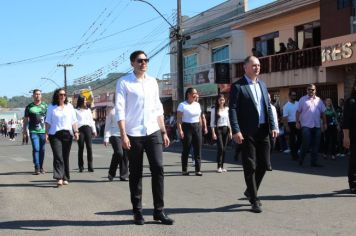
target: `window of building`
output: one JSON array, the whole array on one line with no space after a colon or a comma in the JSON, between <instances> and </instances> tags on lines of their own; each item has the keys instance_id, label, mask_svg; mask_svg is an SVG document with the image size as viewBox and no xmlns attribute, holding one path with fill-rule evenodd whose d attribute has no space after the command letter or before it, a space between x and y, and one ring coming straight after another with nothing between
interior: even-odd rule
<instances>
[{"instance_id":1,"label":"window of building","mask_svg":"<svg viewBox=\"0 0 356 236\"><path fill-rule=\"evenodd\" d=\"M257 52L262 54L262 56L266 56L275 54L276 51L279 51L279 32L275 32L267 34L254 38L254 47L256 48Z\"/></svg>"},{"instance_id":2,"label":"window of building","mask_svg":"<svg viewBox=\"0 0 356 236\"><path fill-rule=\"evenodd\" d=\"M295 27L296 31L296 36L299 50L300 49L309 48L311 47L320 46L321 42L320 23L320 21L313 21L315 22L308 23L301 25Z\"/></svg>"},{"instance_id":3,"label":"window of building","mask_svg":"<svg viewBox=\"0 0 356 236\"><path fill-rule=\"evenodd\" d=\"M184 65L183 63L184 69L184 83L185 85L189 85L193 84L193 80L196 70L198 64L197 59L197 54L191 54L193 55L184 56Z\"/></svg>"},{"instance_id":4,"label":"window of building","mask_svg":"<svg viewBox=\"0 0 356 236\"><path fill-rule=\"evenodd\" d=\"M229 46L227 45L225 45L220 47L214 48L212 50L212 63L219 62L229 62Z\"/></svg>"},{"instance_id":5,"label":"window of building","mask_svg":"<svg viewBox=\"0 0 356 236\"><path fill-rule=\"evenodd\" d=\"M351 4L351 0L337 0L337 8L340 9L346 8L350 6Z\"/></svg>"}]
</instances>

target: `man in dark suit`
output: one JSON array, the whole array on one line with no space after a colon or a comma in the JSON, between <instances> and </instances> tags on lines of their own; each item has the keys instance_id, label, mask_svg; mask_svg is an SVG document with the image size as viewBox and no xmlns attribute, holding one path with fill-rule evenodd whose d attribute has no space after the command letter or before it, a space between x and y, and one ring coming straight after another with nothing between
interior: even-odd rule
<instances>
[{"instance_id":1,"label":"man in dark suit","mask_svg":"<svg viewBox=\"0 0 356 236\"><path fill-rule=\"evenodd\" d=\"M257 196L257 192L267 168L267 163L270 159L270 143L269 134L273 137L277 137L278 133L276 129L276 124L274 124L272 112L268 97L268 92L265 83L257 78L260 72L260 61L254 56L249 56L244 61L244 65L245 75L232 85L230 96L229 115L234 141L241 146L242 156L242 162L244 170L244 175L247 188L244 194L249 200L252 206L252 211L258 213L262 212L261 203Z\"/></svg>"}]
</instances>

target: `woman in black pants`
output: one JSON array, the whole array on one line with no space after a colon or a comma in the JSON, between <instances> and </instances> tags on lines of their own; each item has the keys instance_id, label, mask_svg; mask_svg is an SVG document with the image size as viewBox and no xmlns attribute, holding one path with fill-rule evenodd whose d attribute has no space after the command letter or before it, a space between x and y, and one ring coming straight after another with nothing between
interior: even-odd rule
<instances>
[{"instance_id":1,"label":"woman in black pants","mask_svg":"<svg viewBox=\"0 0 356 236\"><path fill-rule=\"evenodd\" d=\"M187 88L185 95L185 101L179 104L177 111L177 126L180 137L183 141L183 149L181 158L182 160L182 175L189 175L187 168L188 161L188 157L191 146L193 145L194 156L195 162L195 175L202 176L201 167L201 157L202 135L202 124L201 115L202 111L199 103L195 101L197 94L197 90L193 88Z\"/></svg>"},{"instance_id":2,"label":"woman in black pants","mask_svg":"<svg viewBox=\"0 0 356 236\"><path fill-rule=\"evenodd\" d=\"M75 111L72 105L67 101L65 89L61 88L54 91L52 102L48 107L46 115L46 141L50 141L51 146L53 154L53 178L57 180L57 186L68 185L68 180L70 179L69 166L69 157L73 136L77 141L79 137L77 126L77 120Z\"/></svg>"},{"instance_id":3,"label":"woman in black pants","mask_svg":"<svg viewBox=\"0 0 356 236\"><path fill-rule=\"evenodd\" d=\"M330 158L335 161L337 142L337 136L339 127L337 119L337 114L333 106L332 101L329 97L325 101L326 109L324 113L325 113L327 125L327 128L324 133L325 137L325 141L324 150L326 155L325 158Z\"/></svg>"},{"instance_id":4,"label":"woman in black pants","mask_svg":"<svg viewBox=\"0 0 356 236\"><path fill-rule=\"evenodd\" d=\"M229 139L233 138L232 137L231 129L229 119L228 107L227 107L225 102L225 98L223 94L220 94L216 97L215 106L211 111L210 125L212 132L212 139L217 141L217 172L220 173L228 171L224 167L226 147Z\"/></svg>"},{"instance_id":5,"label":"woman in black pants","mask_svg":"<svg viewBox=\"0 0 356 236\"><path fill-rule=\"evenodd\" d=\"M87 106L86 98L80 95L77 100L76 113L77 118L78 122L79 131L78 150L78 162L79 172L83 172L84 168L83 154L84 150L84 142L87 150L88 172L94 172L93 164L92 143L92 136L96 136L96 129L91 110Z\"/></svg>"},{"instance_id":6,"label":"woman in black pants","mask_svg":"<svg viewBox=\"0 0 356 236\"><path fill-rule=\"evenodd\" d=\"M348 180L351 193L356 194L356 121L355 123L356 117L356 80L354 83L352 92L350 98L346 101L344 109L343 124L344 141L344 146L346 149L350 149L349 165L348 170Z\"/></svg>"},{"instance_id":7,"label":"woman in black pants","mask_svg":"<svg viewBox=\"0 0 356 236\"><path fill-rule=\"evenodd\" d=\"M112 156L111 162L109 170L108 177L109 181L113 181L114 177L116 176L116 172L119 165L120 171L120 181L128 181L128 158L126 153L123 149L120 135L120 131L115 116L115 109L110 107L107 111L105 126L104 139L104 144L106 147L110 141L110 143L114 152Z\"/></svg>"}]
</instances>

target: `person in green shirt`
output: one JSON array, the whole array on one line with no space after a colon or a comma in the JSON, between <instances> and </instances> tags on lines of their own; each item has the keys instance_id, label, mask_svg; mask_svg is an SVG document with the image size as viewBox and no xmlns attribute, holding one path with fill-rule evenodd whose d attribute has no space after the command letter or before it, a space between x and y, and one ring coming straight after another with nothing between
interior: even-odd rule
<instances>
[{"instance_id":1,"label":"person in green shirt","mask_svg":"<svg viewBox=\"0 0 356 236\"><path fill-rule=\"evenodd\" d=\"M44 101L43 103L42 100L41 90L37 89L33 89L33 102L28 105L25 109L23 129L23 133L27 133L27 127L28 127L33 150L32 150L35 173L37 175L41 173L43 174L46 172L43 168L43 163L45 155L45 145L46 141L45 134L45 117L47 110L47 105Z\"/></svg>"}]
</instances>

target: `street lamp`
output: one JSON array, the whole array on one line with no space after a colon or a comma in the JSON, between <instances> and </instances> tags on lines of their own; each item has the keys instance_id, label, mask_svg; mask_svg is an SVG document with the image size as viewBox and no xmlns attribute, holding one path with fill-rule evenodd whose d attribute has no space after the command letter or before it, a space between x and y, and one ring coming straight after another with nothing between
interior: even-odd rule
<instances>
[{"instance_id":1,"label":"street lamp","mask_svg":"<svg viewBox=\"0 0 356 236\"><path fill-rule=\"evenodd\" d=\"M181 0L177 0L177 25L173 26L154 6L150 3L144 0L133 0L135 1L139 1L145 3L149 5L167 22L173 30L170 36L171 38L175 38L177 43L177 97L178 103L182 101L183 101L184 97L183 78L183 41L186 37L182 35L181 28Z\"/></svg>"},{"instance_id":2,"label":"street lamp","mask_svg":"<svg viewBox=\"0 0 356 236\"><path fill-rule=\"evenodd\" d=\"M44 78L40 78L43 80L47 80L50 81L55 84L58 88L60 87L62 87L53 80L52 79L43 77Z\"/></svg>"}]
</instances>

